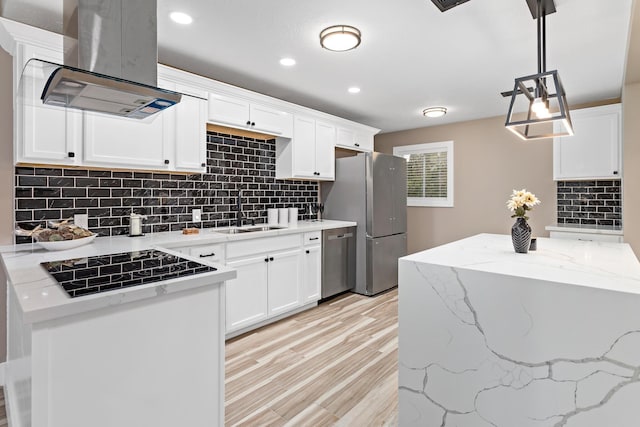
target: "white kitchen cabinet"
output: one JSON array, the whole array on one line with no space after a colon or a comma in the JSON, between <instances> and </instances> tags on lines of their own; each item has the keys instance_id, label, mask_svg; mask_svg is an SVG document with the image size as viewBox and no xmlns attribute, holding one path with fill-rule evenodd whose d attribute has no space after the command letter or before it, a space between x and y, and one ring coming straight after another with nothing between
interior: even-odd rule
<instances>
[{"instance_id":1,"label":"white kitchen cabinet","mask_svg":"<svg viewBox=\"0 0 640 427\"><path fill-rule=\"evenodd\" d=\"M554 180L609 179L618 179L622 177L621 160L622 133L621 128L621 104L614 104L571 111L571 117L575 136L559 137L554 138Z\"/></svg>"},{"instance_id":2,"label":"white kitchen cabinet","mask_svg":"<svg viewBox=\"0 0 640 427\"><path fill-rule=\"evenodd\" d=\"M321 236L321 232L304 233L304 244L302 257L303 261L301 289L301 298L302 304L312 303L318 301L321 297Z\"/></svg>"},{"instance_id":3,"label":"white kitchen cabinet","mask_svg":"<svg viewBox=\"0 0 640 427\"><path fill-rule=\"evenodd\" d=\"M336 131L335 125L309 117L296 115L294 119L294 130L293 137L290 141L276 140L276 179L298 179L331 180L335 179L335 155Z\"/></svg>"},{"instance_id":4,"label":"white kitchen cabinet","mask_svg":"<svg viewBox=\"0 0 640 427\"><path fill-rule=\"evenodd\" d=\"M568 239L572 240L593 241L612 243L623 243L624 239L622 234L604 234L583 232L583 233L574 232L558 231L550 231L550 238Z\"/></svg>"},{"instance_id":5,"label":"white kitchen cabinet","mask_svg":"<svg viewBox=\"0 0 640 427\"><path fill-rule=\"evenodd\" d=\"M189 254L192 256L197 258L201 261L211 262L218 263L224 263L225 257L224 245L220 244L215 244L213 245L201 245L189 248Z\"/></svg>"},{"instance_id":6,"label":"white kitchen cabinet","mask_svg":"<svg viewBox=\"0 0 640 427\"><path fill-rule=\"evenodd\" d=\"M81 160L82 134L82 116L81 112L43 104L40 99L41 93L49 73L40 67L30 66L23 68L29 59L36 58L57 63L62 62L62 54L58 51L41 47L32 46L19 43L16 48L17 52L16 65L16 70L22 73L24 68L25 77L20 84L16 99L16 138L17 144L14 151L14 160L16 164L32 163L41 164L77 165Z\"/></svg>"},{"instance_id":7,"label":"white kitchen cabinet","mask_svg":"<svg viewBox=\"0 0 640 427\"><path fill-rule=\"evenodd\" d=\"M301 302L300 295L301 272L300 249L294 249L293 250L269 254L268 273L268 306L269 316L274 316L293 309L299 306Z\"/></svg>"},{"instance_id":8,"label":"white kitchen cabinet","mask_svg":"<svg viewBox=\"0 0 640 427\"><path fill-rule=\"evenodd\" d=\"M268 312L267 287L268 273L268 263L266 255L257 255L251 257L230 261L226 265L236 269L237 277L226 282L226 333L228 333L259 322L267 318Z\"/></svg>"},{"instance_id":9,"label":"white kitchen cabinet","mask_svg":"<svg viewBox=\"0 0 640 427\"><path fill-rule=\"evenodd\" d=\"M208 120L211 122L233 127L290 138L292 131L292 114L282 110L251 102L242 98L216 93L210 93L208 100Z\"/></svg>"},{"instance_id":10,"label":"white kitchen cabinet","mask_svg":"<svg viewBox=\"0 0 640 427\"><path fill-rule=\"evenodd\" d=\"M201 173L206 173L206 109L207 105L206 92L183 84L175 84L172 89L183 94L181 102L165 112L174 115L175 125L172 129L173 133L169 136L169 144L173 149L173 157L175 161L171 169L178 171L189 171Z\"/></svg>"},{"instance_id":11,"label":"white kitchen cabinet","mask_svg":"<svg viewBox=\"0 0 640 427\"><path fill-rule=\"evenodd\" d=\"M348 128L339 126L337 129L336 147L352 150L366 152L372 152L374 147L374 134L369 132L360 131L352 128Z\"/></svg>"},{"instance_id":12,"label":"white kitchen cabinet","mask_svg":"<svg viewBox=\"0 0 640 427\"><path fill-rule=\"evenodd\" d=\"M84 165L109 166L109 167L162 170L169 170L172 166L171 160L173 156L171 148L172 136L175 131L175 118L174 111L171 108L142 120L138 120L84 111Z\"/></svg>"}]
</instances>

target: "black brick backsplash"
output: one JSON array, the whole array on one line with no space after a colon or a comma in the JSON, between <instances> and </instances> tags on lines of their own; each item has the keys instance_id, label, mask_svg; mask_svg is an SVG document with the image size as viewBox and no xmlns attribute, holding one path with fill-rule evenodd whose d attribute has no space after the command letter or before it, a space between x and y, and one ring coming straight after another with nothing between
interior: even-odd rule
<instances>
[{"instance_id":1,"label":"black brick backsplash","mask_svg":"<svg viewBox=\"0 0 640 427\"><path fill-rule=\"evenodd\" d=\"M621 180L598 180L596 181L557 181L557 220L558 224L567 224L622 227Z\"/></svg>"},{"instance_id":2,"label":"black brick backsplash","mask_svg":"<svg viewBox=\"0 0 640 427\"><path fill-rule=\"evenodd\" d=\"M221 227L235 224L236 212L236 197L239 189L245 190L242 200L244 215L258 223L265 223L267 208L298 207L300 212L299 219L307 219L303 207L318 200L318 186L316 182L275 180L275 140L259 140L210 132L207 135L207 173L186 175L165 173L26 167L15 167L15 195L16 223L25 228L31 228L48 220L58 220L71 217L75 214L88 214L90 230L103 236L128 234L129 213L133 212L148 215L143 228L144 233L182 230L186 227ZM198 208L202 210L202 223L191 223L191 211ZM29 237L16 237L16 243L31 242Z\"/></svg>"}]
</instances>

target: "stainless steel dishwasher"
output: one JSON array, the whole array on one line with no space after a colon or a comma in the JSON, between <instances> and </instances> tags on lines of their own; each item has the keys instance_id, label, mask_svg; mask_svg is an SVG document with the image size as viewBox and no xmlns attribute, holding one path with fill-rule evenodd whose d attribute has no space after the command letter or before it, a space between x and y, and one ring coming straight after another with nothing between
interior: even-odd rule
<instances>
[{"instance_id":1,"label":"stainless steel dishwasher","mask_svg":"<svg viewBox=\"0 0 640 427\"><path fill-rule=\"evenodd\" d=\"M354 288L355 284L355 252L356 248L355 243L355 231L356 227L344 227L342 228L330 229L322 231L322 283L321 296L323 299Z\"/></svg>"}]
</instances>

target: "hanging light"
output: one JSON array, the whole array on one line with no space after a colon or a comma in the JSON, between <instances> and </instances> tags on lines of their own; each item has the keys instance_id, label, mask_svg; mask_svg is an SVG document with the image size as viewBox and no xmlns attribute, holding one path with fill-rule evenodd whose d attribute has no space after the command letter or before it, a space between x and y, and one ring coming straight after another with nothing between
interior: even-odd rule
<instances>
[{"instance_id":1,"label":"hanging light","mask_svg":"<svg viewBox=\"0 0 640 427\"><path fill-rule=\"evenodd\" d=\"M356 27L345 25L334 25L326 28L320 32L320 43L323 48L333 51L347 51L355 48L361 43L361 32Z\"/></svg>"},{"instance_id":2,"label":"hanging light","mask_svg":"<svg viewBox=\"0 0 640 427\"><path fill-rule=\"evenodd\" d=\"M537 19L538 65L538 73L528 76L516 78L513 91L502 95L511 96L511 100L505 124L506 128L522 139L527 140L573 135L573 130L566 95L557 70L546 71L546 15L555 12L554 0L538 0L536 5L533 0L527 0L532 12L533 17ZM519 111L526 110L526 113L515 113Z\"/></svg>"}]
</instances>

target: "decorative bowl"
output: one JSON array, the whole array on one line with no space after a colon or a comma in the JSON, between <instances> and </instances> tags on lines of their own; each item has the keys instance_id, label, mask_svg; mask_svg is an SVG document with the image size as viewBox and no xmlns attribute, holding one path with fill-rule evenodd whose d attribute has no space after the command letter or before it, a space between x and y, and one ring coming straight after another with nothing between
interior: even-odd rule
<instances>
[{"instance_id":1,"label":"decorative bowl","mask_svg":"<svg viewBox=\"0 0 640 427\"><path fill-rule=\"evenodd\" d=\"M92 234L91 236L75 239L70 240L52 241L40 241L36 243L47 250L53 251L58 250L63 250L75 248L92 242L97 236L97 234Z\"/></svg>"}]
</instances>

